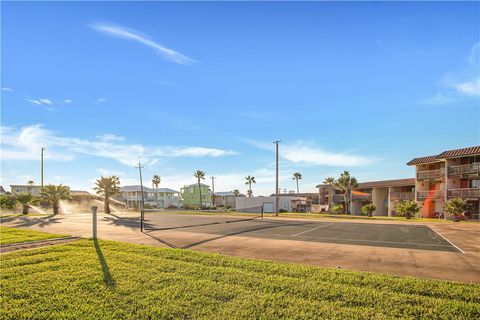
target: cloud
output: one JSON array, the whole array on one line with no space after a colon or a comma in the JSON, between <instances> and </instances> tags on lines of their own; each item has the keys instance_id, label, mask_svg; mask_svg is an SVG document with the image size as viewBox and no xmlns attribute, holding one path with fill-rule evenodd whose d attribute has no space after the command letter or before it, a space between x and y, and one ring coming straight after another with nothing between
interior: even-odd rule
<instances>
[{"instance_id":1,"label":"cloud","mask_svg":"<svg viewBox=\"0 0 480 320\"><path fill-rule=\"evenodd\" d=\"M99 103L103 103L107 101L107 98L97 98L97 102Z\"/></svg>"},{"instance_id":2,"label":"cloud","mask_svg":"<svg viewBox=\"0 0 480 320\"><path fill-rule=\"evenodd\" d=\"M46 154L49 159L60 161L67 161L72 160L79 154L108 158L129 166L133 166L140 161L146 165L153 165L161 158L192 157L221 157L236 154L232 151L213 148L190 146L163 146L132 144L122 143L124 138L109 134L99 136L94 140L65 137L60 136L38 124L25 127L19 129L10 127L1 126L2 139L1 143L2 155L2 159L7 160L38 160L39 156L39 151L41 147L46 147L48 151Z\"/></svg>"},{"instance_id":3,"label":"cloud","mask_svg":"<svg viewBox=\"0 0 480 320\"><path fill-rule=\"evenodd\" d=\"M480 96L480 78L467 82L455 84L454 86L457 91L466 95L475 96Z\"/></svg>"},{"instance_id":4,"label":"cloud","mask_svg":"<svg viewBox=\"0 0 480 320\"><path fill-rule=\"evenodd\" d=\"M449 103L453 101L453 99L444 95L445 94L437 93L436 95L429 98L424 99L420 101L421 103L426 104L445 104Z\"/></svg>"},{"instance_id":5,"label":"cloud","mask_svg":"<svg viewBox=\"0 0 480 320\"><path fill-rule=\"evenodd\" d=\"M372 163L374 159L361 156L357 156L344 153L337 153L324 150L315 146L312 142L298 141L292 144L280 143L279 152L279 157L296 164L316 165L340 167L349 166L360 166ZM267 143L249 140L244 140L248 143L265 150L274 151L274 144Z\"/></svg>"},{"instance_id":6,"label":"cloud","mask_svg":"<svg viewBox=\"0 0 480 320\"><path fill-rule=\"evenodd\" d=\"M1 90L4 91L12 92L13 90L13 89L5 87L2 87Z\"/></svg>"},{"instance_id":7,"label":"cloud","mask_svg":"<svg viewBox=\"0 0 480 320\"><path fill-rule=\"evenodd\" d=\"M38 105L52 105L53 103L50 99L44 98L40 98L42 99L27 99L25 100L33 104Z\"/></svg>"},{"instance_id":8,"label":"cloud","mask_svg":"<svg viewBox=\"0 0 480 320\"><path fill-rule=\"evenodd\" d=\"M66 104L69 104L73 102L71 99L63 99L63 101L62 102Z\"/></svg>"},{"instance_id":9,"label":"cloud","mask_svg":"<svg viewBox=\"0 0 480 320\"><path fill-rule=\"evenodd\" d=\"M141 32L122 26L110 24L100 23L96 23L89 26L93 29L104 34L136 42L144 45L154 49L158 53L165 59L172 62L184 65L188 65L194 63L196 61L172 49L166 47L153 40L150 36L141 33Z\"/></svg>"}]
</instances>

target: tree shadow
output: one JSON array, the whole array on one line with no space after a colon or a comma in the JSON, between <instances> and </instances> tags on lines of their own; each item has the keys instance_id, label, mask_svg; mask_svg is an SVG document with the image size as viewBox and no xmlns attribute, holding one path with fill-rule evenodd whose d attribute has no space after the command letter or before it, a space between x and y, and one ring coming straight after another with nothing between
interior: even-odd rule
<instances>
[{"instance_id":1,"label":"tree shadow","mask_svg":"<svg viewBox=\"0 0 480 320\"><path fill-rule=\"evenodd\" d=\"M106 286L110 289L114 289L116 287L116 283L112 276L109 268L105 258L99 244L97 239L94 239L94 244L97 255L98 258L102 268L103 276L103 281Z\"/></svg>"}]
</instances>

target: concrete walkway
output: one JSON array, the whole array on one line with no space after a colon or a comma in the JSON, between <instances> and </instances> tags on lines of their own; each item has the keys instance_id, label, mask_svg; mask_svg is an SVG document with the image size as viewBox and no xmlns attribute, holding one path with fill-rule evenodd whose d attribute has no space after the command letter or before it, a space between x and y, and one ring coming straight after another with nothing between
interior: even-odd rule
<instances>
[{"instance_id":1,"label":"concrete walkway","mask_svg":"<svg viewBox=\"0 0 480 320\"><path fill-rule=\"evenodd\" d=\"M472 223L413 223L427 225L447 241L459 248L462 252L453 252L384 247L333 243L250 237L246 234L229 235L212 233L203 233L187 228L173 228L140 233L138 214L126 213L115 213L111 215L98 215L98 238L163 247L181 248L220 253L229 255L301 263L320 266L338 267L347 269L459 281L465 282L480 283L480 225ZM52 217L2 217L2 225L55 233L60 233L83 237L91 237L92 217L88 214L71 214ZM193 216L183 215L185 218L198 219L198 215ZM328 221L315 219L315 222ZM305 219L295 219L297 221L305 221ZM335 222L342 222L335 218ZM276 218L281 221L285 218ZM287 218L290 222L294 219ZM364 221L358 223L370 223Z\"/></svg>"}]
</instances>

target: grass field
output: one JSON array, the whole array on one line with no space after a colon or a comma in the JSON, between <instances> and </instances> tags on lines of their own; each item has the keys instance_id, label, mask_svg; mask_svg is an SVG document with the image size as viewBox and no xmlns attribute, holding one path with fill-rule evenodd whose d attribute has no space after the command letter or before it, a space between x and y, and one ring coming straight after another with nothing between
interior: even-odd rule
<instances>
[{"instance_id":1,"label":"grass field","mask_svg":"<svg viewBox=\"0 0 480 320\"><path fill-rule=\"evenodd\" d=\"M32 241L45 240L55 238L64 237L65 235L45 233L31 230L26 230L1 226L0 227L0 244L3 245L15 243L22 243Z\"/></svg>"},{"instance_id":2,"label":"grass field","mask_svg":"<svg viewBox=\"0 0 480 320\"><path fill-rule=\"evenodd\" d=\"M166 319L224 319L239 318L278 319L282 318L311 319L476 319L480 318L480 286L432 280L408 278L368 273L232 257L177 249L166 249L108 241L81 240L73 243L2 255L2 270L0 284L2 299L1 319Z\"/></svg>"}]
</instances>

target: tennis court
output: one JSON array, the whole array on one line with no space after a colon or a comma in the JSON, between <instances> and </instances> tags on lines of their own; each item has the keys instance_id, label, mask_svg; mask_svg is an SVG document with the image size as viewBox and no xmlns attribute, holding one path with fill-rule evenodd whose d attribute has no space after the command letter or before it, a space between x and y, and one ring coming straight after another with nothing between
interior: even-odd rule
<instances>
[{"instance_id":1,"label":"tennis court","mask_svg":"<svg viewBox=\"0 0 480 320\"><path fill-rule=\"evenodd\" d=\"M183 232L216 235L223 238L233 236L313 242L399 248L454 252L462 252L456 246L452 245L449 241L426 225L390 224L320 221L290 221L265 218L263 219L253 215L249 217L231 217L173 214L158 214L153 213L145 215L145 229L150 234L169 232Z\"/></svg>"}]
</instances>

